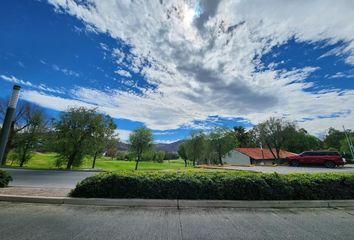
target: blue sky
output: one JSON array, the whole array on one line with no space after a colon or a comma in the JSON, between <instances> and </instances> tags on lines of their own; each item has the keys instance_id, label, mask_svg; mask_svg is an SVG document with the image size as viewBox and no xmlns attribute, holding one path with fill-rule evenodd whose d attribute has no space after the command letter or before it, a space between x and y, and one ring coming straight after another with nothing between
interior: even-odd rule
<instances>
[{"instance_id":1,"label":"blue sky","mask_svg":"<svg viewBox=\"0 0 354 240\"><path fill-rule=\"evenodd\" d=\"M100 111L110 114L116 120L122 140L126 139L130 131L137 127L144 125L154 130L156 142L169 142L185 138L191 130L211 128L215 126L241 126L249 127L272 116L283 117L307 129L313 134L321 135L331 126L339 128L344 124L348 128L354 128L354 15L354 3L350 1L337 1L335 7L331 1L291 2L273 0L266 3L259 1L213 1L209 0L147 1L109 0L105 1L53 0L45 1L5 0L0 2L0 79L1 97L7 97L13 84L20 84L23 88L21 98L41 105L53 116L70 106L98 107Z\"/></svg>"}]
</instances>

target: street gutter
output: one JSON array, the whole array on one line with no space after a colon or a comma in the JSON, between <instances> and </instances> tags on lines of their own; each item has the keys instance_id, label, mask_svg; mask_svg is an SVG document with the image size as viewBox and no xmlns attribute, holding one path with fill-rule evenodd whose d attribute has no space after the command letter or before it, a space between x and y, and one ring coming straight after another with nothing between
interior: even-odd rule
<instances>
[{"instance_id":1,"label":"street gutter","mask_svg":"<svg viewBox=\"0 0 354 240\"><path fill-rule=\"evenodd\" d=\"M123 207L132 207L155 208L153 207L176 208L178 209L183 208L323 208L354 207L354 200L303 200L261 201L217 200L189 200L167 199L118 199L96 198L82 198L60 197L25 196L15 195L10 195L0 194L0 201L28 203L33 203L75 205L89 205L100 206Z\"/></svg>"}]
</instances>

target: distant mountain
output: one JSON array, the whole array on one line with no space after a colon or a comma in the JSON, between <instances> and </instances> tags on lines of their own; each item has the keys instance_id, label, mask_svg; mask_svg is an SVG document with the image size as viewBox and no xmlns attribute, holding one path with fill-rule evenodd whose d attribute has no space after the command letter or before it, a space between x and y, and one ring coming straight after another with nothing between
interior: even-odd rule
<instances>
[{"instance_id":1,"label":"distant mountain","mask_svg":"<svg viewBox=\"0 0 354 240\"><path fill-rule=\"evenodd\" d=\"M178 146L186 140L180 140L175 142L169 143L161 143L155 144L155 151L164 151L174 153L176 153L178 149ZM128 144L123 142L119 142L118 146L118 150L123 151L128 151L129 146Z\"/></svg>"},{"instance_id":2,"label":"distant mountain","mask_svg":"<svg viewBox=\"0 0 354 240\"><path fill-rule=\"evenodd\" d=\"M128 146L128 144L123 142L119 142L117 147L119 151L128 151L129 144Z\"/></svg>"},{"instance_id":3,"label":"distant mountain","mask_svg":"<svg viewBox=\"0 0 354 240\"><path fill-rule=\"evenodd\" d=\"M155 144L155 150L158 151L164 151L176 153L180 144L181 144L186 140L180 140L175 142L169 143L161 143Z\"/></svg>"}]
</instances>

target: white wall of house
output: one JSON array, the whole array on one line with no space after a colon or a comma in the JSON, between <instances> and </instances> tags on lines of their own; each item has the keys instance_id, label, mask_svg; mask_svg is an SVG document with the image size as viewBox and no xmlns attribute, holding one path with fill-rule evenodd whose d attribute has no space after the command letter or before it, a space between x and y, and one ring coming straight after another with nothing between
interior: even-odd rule
<instances>
[{"instance_id":1,"label":"white wall of house","mask_svg":"<svg viewBox=\"0 0 354 240\"><path fill-rule=\"evenodd\" d=\"M235 150L232 150L223 158L223 162L227 164L247 165L250 165L250 158L248 156L241 153Z\"/></svg>"}]
</instances>

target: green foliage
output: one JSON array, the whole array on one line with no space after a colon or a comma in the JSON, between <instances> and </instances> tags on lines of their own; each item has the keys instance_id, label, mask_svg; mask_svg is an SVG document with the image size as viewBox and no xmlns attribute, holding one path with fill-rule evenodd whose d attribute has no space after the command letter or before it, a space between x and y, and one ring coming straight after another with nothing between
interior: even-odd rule
<instances>
[{"instance_id":1,"label":"green foliage","mask_svg":"<svg viewBox=\"0 0 354 240\"><path fill-rule=\"evenodd\" d=\"M157 151L159 152L155 152L154 160L159 163L163 163L165 156L165 152L163 151Z\"/></svg>"},{"instance_id":2,"label":"green foliage","mask_svg":"<svg viewBox=\"0 0 354 240\"><path fill-rule=\"evenodd\" d=\"M179 145L178 148L178 153L179 157L183 159L185 163L185 168L187 165L187 161L188 159L186 147L186 143L183 143Z\"/></svg>"},{"instance_id":3,"label":"green foliage","mask_svg":"<svg viewBox=\"0 0 354 240\"><path fill-rule=\"evenodd\" d=\"M215 161L216 160L218 164L223 164L222 159L228 152L235 148L237 141L234 132L226 128L216 128L208 135L207 142L207 154L206 158L208 158Z\"/></svg>"},{"instance_id":4,"label":"green foliage","mask_svg":"<svg viewBox=\"0 0 354 240\"><path fill-rule=\"evenodd\" d=\"M247 132L245 128L241 126L235 126L234 128L234 132L237 142L237 147L246 148L253 147L257 147L255 142L253 140L252 132L250 131Z\"/></svg>"},{"instance_id":5,"label":"green foliage","mask_svg":"<svg viewBox=\"0 0 354 240\"><path fill-rule=\"evenodd\" d=\"M350 163L354 160L353 157L352 155L351 157L351 152L348 144L348 140L346 138L344 139L340 142L341 148L340 146L340 150L341 152L346 159L350 161ZM354 136L350 136L352 137L349 137L349 139L353 144L354 142Z\"/></svg>"},{"instance_id":6,"label":"green foliage","mask_svg":"<svg viewBox=\"0 0 354 240\"><path fill-rule=\"evenodd\" d=\"M71 196L76 197L105 198L144 198L167 199L214 199L237 200L314 200L337 199L354 199L354 174L338 174L334 173L320 174L297 174L285 175L227 171L223 172L196 172L186 171L184 172L125 172L101 174L87 178L78 184L75 189L71 192Z\"/></svg>"},{"instance_id":7,"label":"green foliage","mask_svg":"<svg viewBox=\"0 0 354 240\"><path fill-rule=\"evenodd\" d=\"M329 128L327 135L325 137L324 142L324 146L326 149L330 149L331 148L337 150L335 151L339 151L341 147L341 142L344 138L345 140L345 133L342 131L337 130L333 128Z\"/></svg>"},{"instance_id":8,"label":"green foliage","mask_svg":"<svg viewBox=\"0 0 354 240\"><path fill-rule=\"evenodd\" d=\"M15 144L14 145L13 155L14 159L18 161L21 168L27 162L29 161L32 156L32 152L40 143L44 133L46 129L46 124L44 120L44 114L40 109L36 109L31 112L31 116L29 119L28 123L25 128L23 128L21 132L17 133L14 139Z\"/></svg>"},{"instance_id":9,"label":"green foliage","mask_svg":"<svg viewBox=\"0 0 354 240\"><path fill-rule=\"evenodd\" d=\"M314 136L310 135L306 130L302 128L298 130L295 128L288 128L287 130L286 137L287 135L284 145L283 149L294 153L300 153L304 151L313 150L320 150L322 147L322 141Z\"/></svg>"},{"instance_id":10,"label":"green foliage","mask_svg":"<svg viewBox=\"0 0 354 240\"><path fill-rule=\"evenodd\" d=\"M145 127L142 127L135 130L130 134L129 139L129 151L135 155L136 157L136 162L135 171L136 169L137 171L139 162L142 160L142 156L143 154L148 152L152 149L153 145L153 139L151 130L150 130Z\"/></svg>"},{"instance_id":11,"label":"green foliage","mask_svg":"<svg viewBox=\"0 0 354 240\"><path fill-rule=\"evenodd\" d=\"M54 123L55 132L54 141L55 150L58 154L56 165L59 167L66 163L67 170L73 166L76 167L81 165L85 156L101 150L101 146L100 143L97 149L98 139L106 138L107 132L112 132L115 127L110 117L97 113L95 109L89 109L82 107L77 108L69 108L67 112L61 113L60 119Z\"/></svg>"},{"instance_id":12,"label":"green foliage","mask_svg":"<svg viewBox=\"0 0 354 240\"><path fill-rule=\"evenodd\" d=\"M280 156L280 152L289 136L289 132L294 131L295 127L294 124L283 120L283 119L271 117L267 120L257 125L254 129L259 144L268 147L275 159L279 162Z\"/></svg>"},{"instance_id":13,"label":"green foliage","mask_svg":"<svg viewBox=\"0 0 354 240\"><path fill-rule=\"evenodd\" d=\"M12 178L7 172L0 170L0 186L1 188L6 187L7 187L10 181L12 181Z\"/></svg>"},{"instance_id":14,"label":"green foliage","mask_svg":"<svg viewBox=\"0 0 354 240\"><path fill-rule=\"evenodd\" d=\"M193 165L194 167L198 161L199 162L200 162L204 160L205 154L205 144L206 144L205 140L205 136L203 132L194 132L190 135L189 139L185 141L185 143L186 151L188 159L192 161Z\"/></svg>"}]
</instances>

